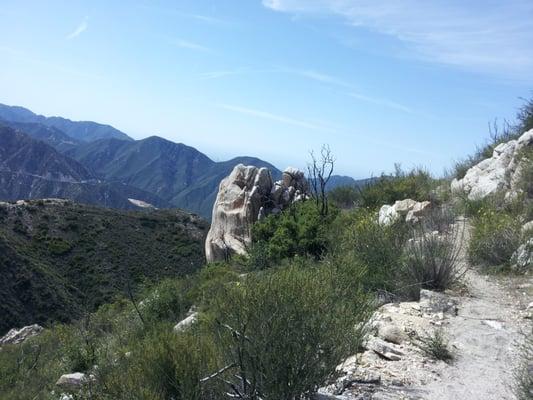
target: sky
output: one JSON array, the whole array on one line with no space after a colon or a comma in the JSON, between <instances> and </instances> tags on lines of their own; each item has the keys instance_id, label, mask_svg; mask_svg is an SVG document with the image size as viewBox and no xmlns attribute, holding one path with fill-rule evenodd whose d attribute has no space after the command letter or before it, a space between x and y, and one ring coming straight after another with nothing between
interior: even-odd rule
<instances>
[{"instance_id":1,"label":"sky","mask_svg":"<svg viewBox=\"0 0 533 400\"><path fill-rule=\"evenodd\" d=\"M392 171L396 162L407 168L423 166L438 175L487 139L490 121L513 120L518 107L533 94L533 0L300 0L46 1L0 0L0 103L23 106L46 116L58 115L75 120L91 120L112 125L136 139L156 135L195 147L218 162L242 155L256 156L283 168L289 165L304 168L310 152L328 144L336 158L336 173L362 178Z\"/></svg>"}]
</instances>

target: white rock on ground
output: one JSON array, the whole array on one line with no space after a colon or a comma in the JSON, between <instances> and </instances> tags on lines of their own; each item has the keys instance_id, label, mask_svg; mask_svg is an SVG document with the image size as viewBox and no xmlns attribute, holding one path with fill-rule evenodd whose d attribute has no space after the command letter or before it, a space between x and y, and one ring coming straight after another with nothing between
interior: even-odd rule
<instances>
[{"instance_id":1,"label":"white rock on ground","mask_svg":"<svg viewBox=\"0 0 533 400\"><path fill-rule=\"evenodd\" d=\"M176 324L173 328L174 332L182 332L186 330L190 327L195 323L197 322L198 318L198 312L193 312L184 319Z\"/></svg>"},{"instance_id":2,"label":"white rock on ground","mask_svg":"<svg viewBox=\"0 0 533 400\"><path fill-rule=\"evenodd\" d=\"M494 149L492 157L482 161L468 170L465 176L461 179L454 179L451 184L452 192L457 193L464 192L470 200L480 199L503 190L507 192L506 197L513 197L517 192L517 184L519 180L520 170L520 164L517 157L519 153L524 147L533 145L533 129L522 135L519 139L506 142L499 145Z\"/></svg>"},{"instance_id":3,"label":"white rock on ground","mask_svg":"<svg viewBox=\"0 0 533 400\"><path fill-rule=\"evenodd\" d=\"M307 181L303 172L291 167L284 170L281 181L273 182L269 169L239 164L233 170L230 175L221 181L217 197L213 208L212 221L205 245L207 262L226 260L232 254L245 254L251 243L251 228L258 219L272 213L277 213L289 204L307 197L309 191Z\"/></svg>"},{"instance_id":4,"label":"white rock on ground","mask_svg":"<svg viewBox=\"0 0 533 400\"><path fill-rule=\"evenodd\" d=\"M76 373L65 374L60 377L56 383L56 387L57 386L64 390L69 391L75 391L80 389L84 384L88 382L88 377L84 373L74 372Z\"/></svg>"},{"instance_id":5,"label":"white rock on ground","mask_svg":"<svg viewBox=\"0 0 533 400\"><path fill-rule=\"evenodd\" d=\"M393 205L383 205L379 212L378 221L380 225L388 225L394 222L401 217L405 218L406 222L413 223L418 222L419 219L427 214L431 207L431 203L429 201L419 202L411 199L397 200Z\"/></svg>"},{"instance_id":6,"label":"white rock on ground","mask_svg":"<svg viewBox=\"0 0 533 400\"><path fill-rule=\"evenodd\" d=\"M20 329L12 329L5 335L0 339L0 345L12 344L16 344L21 343L28 339L41 333L44 328L37 324L26 326Z\"/></svg>"}]
</instances>

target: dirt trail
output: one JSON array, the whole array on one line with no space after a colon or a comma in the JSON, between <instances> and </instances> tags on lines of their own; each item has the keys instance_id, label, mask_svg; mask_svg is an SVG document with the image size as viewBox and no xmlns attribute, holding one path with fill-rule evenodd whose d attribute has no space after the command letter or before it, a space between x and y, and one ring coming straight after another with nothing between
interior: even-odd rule
<instances>
[{"instance_id":1,"label":"dirt trail","mask_svg":"<svg viewBox=\"0 0 533 400\"><path fill-rule=\"evenodd\" d=\"M525 317L529 311L525 310L532 299L531 279L519 278L506 278L480 274L474 270L469 270L465 277L465 281L469 294L464 297L459 297L459 312L457 317L450 318L446 331L456 355L455 361L440 372L440 379L420 388L424 398L435 400L500 400L515 399L511 390L513 369L520 360L521 349L519 344L523 341L522 333L526 332L532 321Z\"/></svg>"}]
</instances>

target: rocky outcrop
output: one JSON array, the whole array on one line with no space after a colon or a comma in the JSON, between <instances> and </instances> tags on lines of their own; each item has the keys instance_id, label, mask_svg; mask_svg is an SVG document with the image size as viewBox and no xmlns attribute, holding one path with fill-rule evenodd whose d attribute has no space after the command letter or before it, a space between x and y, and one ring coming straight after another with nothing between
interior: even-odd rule
<instances>
[{"instance_id":1,"label":"rocky outcrop","mask_svg":"<svg viewBox=\"0 0 533 400\"><path fill-rule=\"evenodd\" d=\"M512 268L521 271L525 271L533 267L533 236L529 240L524 243L516 250L512 256L511 260Z\"/></svg>"},{"instance_id":2,"label":"rocky outcrop","mask_svg":"<svg viewBox=\"0 0 533 400\"><path fill-rule=\"evenodd\" d=\"M271 213L278 213L287 206L308 196L308 184L303 172L293 168L287 168L283 173L281 181L273 182L269 169L239 164L233 170L229 176L222 180L213 209L211 228L207 236L205 247L207 261L212 262L226 259L233 254L245 254L251 243L251 227L259 219Z\"/></svg>"},{"instance_id":3,"label":"rocky outcrop","mask_svg":"<svg viewBox=\"0 0 533 400\"><path fill-rule=\"evenodd\" d=\"M405 221L409 223L415 223L419 221L419 219L427 214L431 208L431 203L428 201L420 202L410 199L395 201L394 205L383 205L379 212L378 221L380 225L388 225L394 222L400 218L405 218Z\"/></svg>"},{"instance_id":4,"label":"rocky outcrop","mask_svg":"<svg viewBox=\"0 0 533 400\"><path fill-rule=\"evenodd\" d=\"M37 324L33 324L35 325L26 326L20 329L11 329L7 334L0 338L0 346L8 344L16 344L21 343L30 338L34 336L38 335L42 332L44 328Z\"/></svg>"},{"instance_id":5,"label":"rocky outcrop","mask_svg":"<svg viewBox=\"0 0 533 400\"><path fill-rule=\"evenodd\" d=\"M435 331L442 329L455 314L457 303L455 299L446 294L422 290L420 302L407 302L384 304L373 315L368 338L361 352L345 360L337 369L340 377L326 386L319 389L318 399L368 399L372 398L389 399L416 398L410 388L435 379L445 366L445 362L432 360L419 349L420 339Z\"/></svg>"},{"instance_id":6,"label":"rocky outcrop","mask_svg":"<svg viewBox=\"0 0 533 400\"><path fill-rule=\"evenodd\" d=\"M506 192L506 196L514 196L518 191L518 185L520 174L520 164L519 155L521 150L528 146L533 146L533 129L525 133L518 139L502 143L494 148L492 157L482 161L468 170L463 179L454 179L451 184L452 192L459 193L464 192L470 200L474 200L481 199L489 195L502 191Z\"/></svg>"}]
</instances>

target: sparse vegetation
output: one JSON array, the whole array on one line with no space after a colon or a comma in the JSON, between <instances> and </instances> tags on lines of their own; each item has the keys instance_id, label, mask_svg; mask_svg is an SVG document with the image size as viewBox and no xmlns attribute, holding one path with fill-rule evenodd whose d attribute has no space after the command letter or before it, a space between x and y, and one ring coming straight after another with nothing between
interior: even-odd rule
<instances>
[{"instance_id":1,"label":"sparse vegetation","mask_svg":"<svg viewBox=\"0 0 533 400\"><path fill-rule=\"evenodd\" d=\"M436 209L434 211L411 229L411 238L406 246L405 257L402 270L403 277L402 281L409 283L404 290L409 293L408 297L418 298L419 288L441 291L452 287L466 271L466 266L461 265L460 254L465 227L463 223L455 223L453 215L448 210Z\"/></svg>"},{"instance_id":2,"label":"sparse vegetation","mask_svg":"<svg viewBox=\"0 0 533 400\"><path fill-rule=\"evenodd\" d=\"M501 266L506 264L510 260L513 253L520 244L520 233L521 225L519 220L513 215L505 211L485 206L480 209L475 216L471 219L472 229L468 252L469 258L472 263L476 265L493 266Z\"/></svg>"},{"instance_id":3,"label":"sparse vegetation","mask_svg":"<svg viewBox=\"0 0 533 400\"><path fill-rule=\"evenodd\" d=\"M449 344L446 338L442 329L436 329L431 333L419 338L418 346L427 356L433 359L448 362L454 359L453 355L449 349Z\"/></svg>"}]
</instances>

